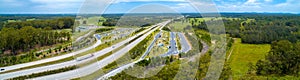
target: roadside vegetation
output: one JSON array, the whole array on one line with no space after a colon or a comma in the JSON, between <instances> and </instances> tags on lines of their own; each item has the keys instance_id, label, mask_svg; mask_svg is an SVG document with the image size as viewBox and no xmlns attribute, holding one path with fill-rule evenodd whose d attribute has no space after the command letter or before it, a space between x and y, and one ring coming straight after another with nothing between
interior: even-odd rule
<instances>
[{"instance_id":1,"label":"roadside vegetation","mask_svg":"<svg viewBox=\"0 0 300 80\"><path fill-rule=\"evenodd\" d=\"M142 57L142 54L146 51L148 46L144 44L150 44L148 43L152 41L150 40L153 40L155 35L160 31L158 30L156 30L148 36L146 38L136 45L136 47L135 47L131 50L128 52L131 58L132 59L136 59L140 57L141 55Z\"/></svg>"},{"instance_id":2,"label":"roadside vegetation","mask_svg":"<svg viewBox=\"0 0 300 80\"><path fill-rule=\"evenodd\" d=\"M96 33L108 32L109 31L114 30L114 28L109 28L111 27L107 28L100 28L96 30Z\"/></svg>"},{"instance_id":3,"label":"roadside vegetation","mask_svg":"<svg viewBox=\"0 0 300 80\"><path fill-rule=\"evenodd\" d=\"M159 37L154 44L152 49L147 56L147 57L151 57L149 58L161 55L167 53L168 49L168 44L169 46L168 42L169 44L169 32L165 31L162 31L160 39Z\"/></svg>"},{"instance_id":4,"label":"roadside vegetation","mask_svg":"<svg viewBox=\"0 0 300 80\"><path fill-rule=\"evenodd\" d=\"M180 40L179 33L176 33L176 41L177 45L176 45L178 48L178 50L181 50L182 47L181 46Z\"/></svg>"},{"instance_id":5,"label":"roadside vegetation","mask_svg":"<svg viewBox=\"0 0 300 80\"><path fill-rule=\"evenodd\" d=\"M182 53L179 54L183 56L179 56L179 58L175 56L162 57L160 56L150 58L139 62L134 66L129 68L114 76L110 77L110 79L117 80L130 79L134 80L135 79L143 80L164 79L164 80L173 79L179 70L182 65L181 61L183 61L187 59L189 59L197 53L200 53L197 51L202 50L202 47L197 47L199 46L203 46L200 44L192 44L192 50L187 53L188 54ZM196 70L198 70L195 78L201 80L199 79L204 79L209 66L210 58L210 54L204 54L199 60L199 65L197 65L198 69ZM139 67L136 65L143 66L147 69L150 69L150 72L156 68L162 67L162 71L161 69L155 76L147 77L149 78L137 78L133 76L127 74L126 71L130 71L136 73L142 73L139 71ZM191 42L196 41L197 41L194 37L190 36L187 36L187 37ZM231 76L227 74L223 74L221 75L226 77L221 77L221 79L229 79L229 76ZM180 77L179 79L183 80L187 79L188 76L192 76L192 73L191 75L187 74L186 77ZM229 71L226 65L226 69L224 69L224 72L229 73L230 73L230 69ZM195 63L191 62L188 64L186 65L196 66ZM140 74L140 76L144 76L148 74ZM150 63L151 61L155 63ZM187 70L191 70L189 69L184 69Z\"/></svg>"}]
</instances>

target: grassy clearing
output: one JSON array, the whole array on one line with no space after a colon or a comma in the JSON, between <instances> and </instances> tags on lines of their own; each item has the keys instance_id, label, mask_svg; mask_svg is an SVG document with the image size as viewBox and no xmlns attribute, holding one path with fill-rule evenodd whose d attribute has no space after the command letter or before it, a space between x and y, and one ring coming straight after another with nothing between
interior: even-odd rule
<instances>
[{"instance_id":1,"label":"grassy clearing","mask_svg":"<svg viewBox=\"0 0 300 80\"><path fill-rule=\"evenodd\" d=\"M184 27L185 28L190 25L190 23L183 21L185 22L179 21L175 21L177 22L173 22L170 24L169 25L171 29L171 31L176 31L177 32L184 31Z\"/></svg>"},{"instance_id":2,"label":"grassy clearing","mask_svg":"<svg viewBox=\"0 0 300 80\"><path fill-rule=\"evenodd\" d=\"M260 45L254 44L243 44L241 43L241 39L235 39L234 43L232 47L233 51L232 52L229 60L230 66L232 70L233 74L233 79L235 80L244 75L245 75L248 70L248 64L251 63L255 64L258 60L263 59L265 56L270 50L270 45L268 44L258 44ZM230 49L229 51L231 51Z\"/></svg>"}]
</instances>

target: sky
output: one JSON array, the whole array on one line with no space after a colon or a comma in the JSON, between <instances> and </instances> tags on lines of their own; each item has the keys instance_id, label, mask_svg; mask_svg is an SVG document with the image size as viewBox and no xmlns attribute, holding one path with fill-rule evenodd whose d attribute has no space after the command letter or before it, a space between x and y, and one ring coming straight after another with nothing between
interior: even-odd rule
<instances>
[{"instance_id":1,"label":"sky","mask_svg":"<svg viewBox=\"0 0 300 80\"><path fill-rule=\"evenodd\" d=\"M78 13L83 12L85 8L91 5L95 6L89 11L96 11L100 9L93 9L101 7L106 9L104 13L124 13L136 10L138 12L146 12L144 13L151 12L177 12L184 13L197 12L194 6L202 6L198 8L216 8L211 12L235 12L239 13L246 12L271 13L300 13L300 0L199 0L199 3L193 2L198 0L111 0L55 0L0 0L0 14L27 14L31 13L36 14L48 14L71 13ZM103 2L107 2L109 7L101 6ZM189 1L193 1L192 5ZM89 5L88 3L94 3ZM100 4L93 4L98 3Z\"/></svg>"}]
</instances>

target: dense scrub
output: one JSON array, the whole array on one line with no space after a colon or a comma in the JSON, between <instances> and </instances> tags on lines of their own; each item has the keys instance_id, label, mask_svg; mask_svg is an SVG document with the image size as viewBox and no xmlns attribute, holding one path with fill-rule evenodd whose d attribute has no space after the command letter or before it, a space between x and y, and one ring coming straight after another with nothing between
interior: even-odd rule
<instances>
[{"instance_id":1,"label":"dense scrub","mask_svg":"<svg viewBox=\"0 0 300 80\"><path fill-rule=\"evenodd\" d=\"M27 27L22 27L21 29L9 28L3 28L0 32L0 41L1 39L0 46L0 51L2 51L2 53L5 51L11 52L15 54L19 52L17 51L27 51L32 48L36 46L46 46L55 44L60 43L68 42L70 40L71 36L69 32L57 32L49 30L39 29L34 28L30 26L25 26Z\"/></svg>"}]
</instances>

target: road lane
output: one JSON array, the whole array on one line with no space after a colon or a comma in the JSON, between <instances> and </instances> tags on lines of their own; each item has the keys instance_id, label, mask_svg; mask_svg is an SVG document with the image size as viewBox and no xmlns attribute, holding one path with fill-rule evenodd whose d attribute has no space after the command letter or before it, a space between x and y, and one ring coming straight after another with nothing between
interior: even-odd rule
<instances>
[{"instance_id":1,"label":"road lane","mask_svg":"<svg viewBox=\"0 0 300 80\"><path fill-rule=\"evenodd\" d=\"M191 51L191 47L189 42L185 36L184 33L177 33L178 37L179 35L181 45L182 47L180 51L184 53L187 53L190 49Z\"/></svg>"}]
</instances>

